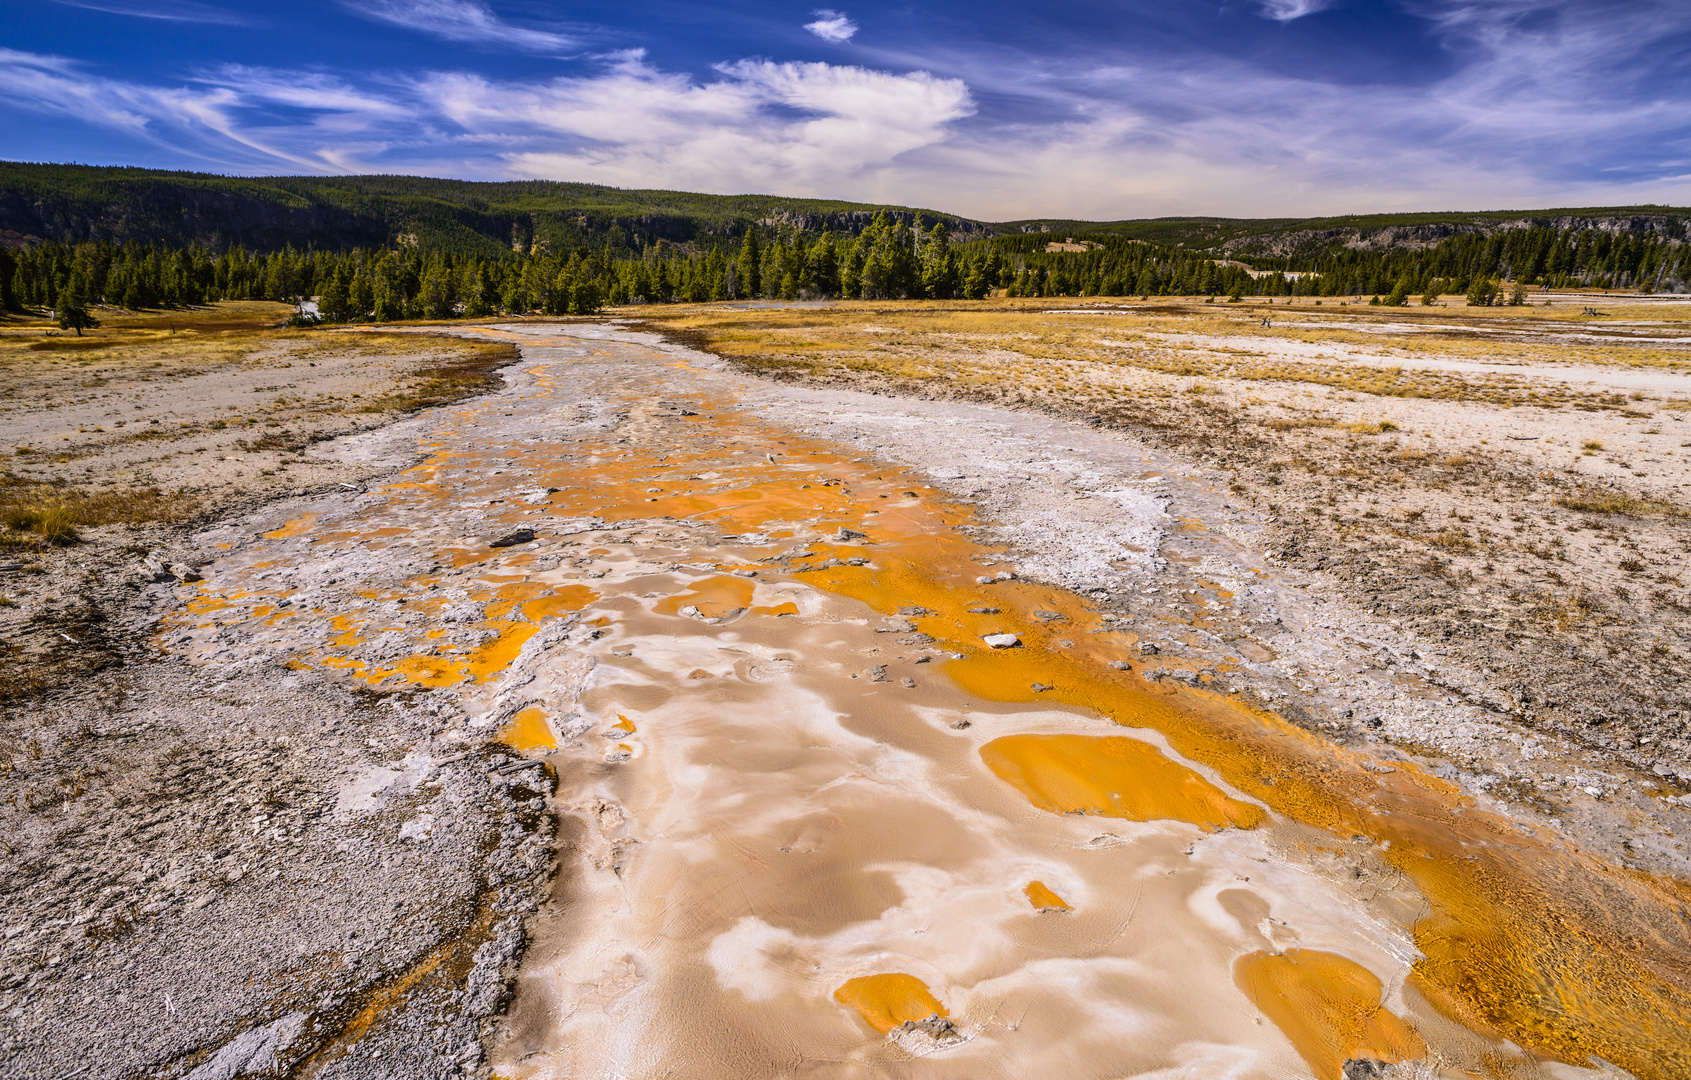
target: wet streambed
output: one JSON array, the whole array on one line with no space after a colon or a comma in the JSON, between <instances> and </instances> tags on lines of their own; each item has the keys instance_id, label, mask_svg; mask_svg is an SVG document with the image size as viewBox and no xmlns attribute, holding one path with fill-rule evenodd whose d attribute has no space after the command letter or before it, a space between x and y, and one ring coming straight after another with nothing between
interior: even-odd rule
<instances>
[{"instance_id":1,"label":"wet streambed","mask_svg":"<svg viewBox=\"0 0 1691 1080\"><path fill-rule=\"evenodd\" d=\"M422 462L367 493L328 501L281 527L235 542L160 640L205 661L251 652L406 695L441 717L437 752L494 735L558 770L562 847L553 901L538 915L494 1063L504 1078L711 1076L1340 1076L1349 1061L1400 1062L1401 1076L1604 1076L1592 1055L1652 1078L1691 1073L1686 889L1607 867L1474 807L1455 787L1401 764L1390 769L1216 694L1141 678L1134 643L1085 598L1014 577L1000 553L969 538L970 509L911 473L806 436L744 406L744 382L597 327L519 326L484 331L522 343L526 359L507 392L424 417Z\"/></svg>"}]
</instances>

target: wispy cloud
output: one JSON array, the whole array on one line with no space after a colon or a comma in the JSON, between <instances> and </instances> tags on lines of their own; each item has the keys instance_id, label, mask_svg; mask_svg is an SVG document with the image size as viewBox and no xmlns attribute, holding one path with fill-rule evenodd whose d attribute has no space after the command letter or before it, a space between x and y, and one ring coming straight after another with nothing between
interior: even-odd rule
<instances>
[{"instance_id":1,"label":"wispy cloud","mask_svg":"<svg viewBox=\"0 0 1691 1080\"><path fill-rule=\"evenodd\" d=\"M418 32L454 41L496 44L525 51L545 54L566 52L575 47L574 39L559 33L516 26L500 19L489 7L474 0L349 0L347 7L359 14Z\"/></svg>"},{"instance_id":2,"label":"wispy cloud","mask_svg":"<svg viewBox=\"0 0 1691 1080\"><path fill-rule=\"evenodd\" d=\"M1260 10L1264 17L1281 22L1289 22L1334 6L1335 0L1260 0Z\"/></svg>"},{"instance_id":3,"label":"wispy cloud","mask_svg":"<svg viewBox=\"0 0 1691 1080\"><path fill-rule=\"evenodd\" d=\"M846 14L829 9L819 9L812 12L816 20L804 25L804 29L825 40L834 43L842 43L851 39L857 32L859 28Z\"/></svg>"},{"instance_id":4,"label":"wispy cloud","mask_svg":"<svg viewBox=\"0 0 1691 1080\"><path fill-rule=\"evenodd\" d=\"M221 25L247 25L248 20L228 11L192 0L56 0L59 4L103 13L166 21Z\"/></svg>"},{"instance_id":5,"label":"wispy cloud","mask_svg":"<svg viewBox=\"0 0 1691 1080\"><path fill-rule=\"evenodd\" d=\"M621 185L687 187L715 191L840 192L886 182L904 155L943 143L953 123L976 108L964 83L920 72L895 73L821 63L749 61L720 65L707 81L653 68L638 51L620 54L593 74L513 83L466 73L438 73L362 87L330 75L231 65L201 74L188 87L166 90L100 78L61 58L0 50L0 98L20 108L75 118L254 171L283 166L317 172L431 169L465 176L579 178Z\"/></svg>"}]
</instances>

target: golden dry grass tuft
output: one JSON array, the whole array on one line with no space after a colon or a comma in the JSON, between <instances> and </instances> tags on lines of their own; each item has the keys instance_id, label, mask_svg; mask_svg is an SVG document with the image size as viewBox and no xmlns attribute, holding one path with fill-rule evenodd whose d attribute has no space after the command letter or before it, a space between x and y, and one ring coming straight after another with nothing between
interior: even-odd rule
<instances>
[{"instance_id":1,"label":"golden dry grass tuft","mask_svg":"<svg viewBox=\"0 0 1691 1080\"><path fill-rule=\"evenodd\" d=\"M166 493L154 488L113 487L100 489L41 485L7 472L0 477L0 547L16 550L74 543L79 539L77 529L117 523L139 524L145 522L177 523L189 519L197 507L197 499L182 493Z\"/></svg>"},{"instance_id":2,"label":"golden dry grass tuft","mask_svg":"<svg viewBox=\"0 0 1691 1080\"><path fill-rule=\"evenodd\" d=\"M1555 501L1556 505L1577 512L1638 517L1683 517L1687 515L1686 509L1664 499L1635 496L1619 491L1600 489L1586 486L1576 494L1558 497Z\"/></svg>"}]
</instances>

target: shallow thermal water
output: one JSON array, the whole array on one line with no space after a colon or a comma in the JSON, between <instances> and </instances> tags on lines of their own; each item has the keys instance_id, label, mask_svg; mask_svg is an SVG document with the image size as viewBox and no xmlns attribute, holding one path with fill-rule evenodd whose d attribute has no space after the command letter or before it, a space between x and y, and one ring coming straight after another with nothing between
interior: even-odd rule
<instances>
[{"instance_id":1,"label":"shallow thermal water","mask_svg":"<svg viewBox=\"0 0 1691 1080\"><path fill-rule=\"evenodd\" d=\"M1347 1060L1406 1061L1402 1075L1612 1076L1591 1054L1664 1078L1687 1062L1686 934L1671 912L1686 896L1677 886L1618 874L1474 809L1453 787L1405 768L1387 769L1203 691L1147 683L1121 665L1138 654L1078 596L1016 579L979 583L1003 567L965 531L971 511L913 474L799 433L745 407L743 380L599 327L521 326L483 331L524 345L507 392L429 415L397 434L425 459L380 486L235 540L160 640L201 660L255 654L406 694L442 718L438 752L493 734L557 768L563 845L553 901L537 917L494 1065L502 1077L1338 1077ZM993 650L984 637L1013 634L1017 647Z\"/></svg>"}]
</instances>

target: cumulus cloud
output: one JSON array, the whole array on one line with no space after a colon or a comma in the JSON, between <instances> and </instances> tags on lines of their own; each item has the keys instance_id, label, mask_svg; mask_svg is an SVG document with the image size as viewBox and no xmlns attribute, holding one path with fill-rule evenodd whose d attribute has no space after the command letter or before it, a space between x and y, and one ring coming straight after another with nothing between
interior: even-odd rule
<instances>
[{"instance_id":1,"label":"cumulus cloud","mask_svg":"<svg viewBox=\"0 0 1691 1080\"><path fill-rule=\"evenodd\" d=\"M848 41L855 35L859 28L846 14L829 9L819 9L812 12L816 20L804 25L804 29L821 38L832 43L842 43Z\"/></svg>"},{"instance_id":2,"label":"cumulus cloud","mask_svg":"<svg viewBox=\"0 0 1691 1080\"><path fill-rule=\"evenodd\" d=\"M474 0L360 0L347 4L350 9L364 16L452 41L496 44L542 54L565 52L574 46L572 39L557 33L515 26L502 20L487 6Z\"/></svg>"},{"instance_id":3,"label":"cumulus cloud","mask_svg":"<svg viewBox=\"0 0 1691 1080\"><path fill-rule=\"evenodd\" d=\"M966 85L922 72L899 74L821 63L739 62L718 67L719 78L706 82L652 68L640 58L628 58L603 74L532 84L495 83L475 75L434 75L417 86L421 97L472 137L487 138L522 130L525 146L507 156L512 174L587 179L632 186L682 186L717 191L766 190L820 192L848 189L891 167L900 156L944 141L950 123L975 111Z\"/></svg>"}]
</instances>

